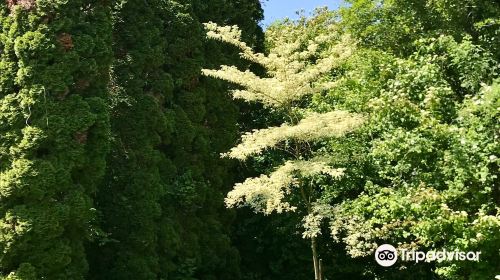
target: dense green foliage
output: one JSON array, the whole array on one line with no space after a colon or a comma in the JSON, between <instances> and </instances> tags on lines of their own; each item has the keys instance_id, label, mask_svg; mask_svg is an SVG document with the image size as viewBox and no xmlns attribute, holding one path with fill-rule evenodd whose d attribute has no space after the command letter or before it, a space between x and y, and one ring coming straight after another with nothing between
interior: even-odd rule
<instances>
[{"instance_id":1,"label":"dense green foliage","mask_svg":"<svg viewBox=\"0 0 500 280\"><path fill-rule=\"evenodd\" d=\"M442 34L449 35L460 41L466 33L471 36L475 42L479 42L498 57L500 53L498 49L499 31L499 17L500 9L498 1L471 0L348 0L346 2L350 4L349 8L340 9L341 25L351 34L360 40L360 44L370 48L374 47L402 55L410 55L414 50L413 43L418 39L436 37Z\"/></svg>"},{"instance_id":2,"label":"dense green foliage","mask_svg":"<svg viewBox=\"0 0 500 280\"><path fill-rule=\"evenodd\" d=\"M300 280L313 278L310 238L314 236L325 279L494 279L500 262L500 173L500 3L492 0L348 0L349 6L334 12L319 10L313 16L276 22L263 33L257 22L263 18L259 0L0 0L0 279L21 280L50 279L190 279ZM229 210L224 207L224 198L234 184L262 174L271 174L292 159L301 167L276 178L292 186L280 202L295 207L292 212L256 215L247 209ZM400 262L389 268L380 267L373 259L373 251L382 243L423 250L481 251L480 262L465 261L420 263ZM249 53L260 52L272 66L242 60L237 47L207 39L203 23L238 26ZM327 113L340 110L363 118L363 125L351 133L323 137L328 131L316 126ZM267 133L268 139L242 164L220 156L242 147L238 135L256 129ZM221 64L256 73L249 86L240 87L202 75L202 69L218 69ZM265 191L266 179L251 181L242 197L232 195L234 207L253 195L252 206L263 204L265 195L281 194L286 187ZM265 89L287 103L283 108L262 97L247 103L232 99L231 90L253 89ZM340 179L324 175L331 169L346 168ZM234 158L248 158L247 149L236 150ZM305 205L298 186L308 186ZM329 129L342 122L327 123ZM286 124L284 128L264 130Z\"/></svg>"},{"instance_id":3,"label":"dense green foliage","mask_svg":"<svg viewBox=\"0 0 500 280\"><path fill-rule=\"evenodd\" d=\"M498 231L497 203L498 199L495 188L498 172L497 160L498 150L498 114L497 110L498 92L486 86L480 90L479 80L489 84L495 72L481 71L481 66L490 69L495 63L487 53L481 53L467 41L459 43L448 37L441 37L423 46L409 59L400 59L377 51L361 52L345 70L349 73L341 78L338 90L333 91L317 104L322 107L327 103L366 112L371 120L360 135L348 142L332 142L332 153L346 154L342 161L357 167L349 180L326 194L330 200L342 203L332 212L333 220L331 225L336 237L343 240L352 256L371 255L372 250L383 240L387 243L429 250L444 248L468 251L482 251L484 263L475 269L452 274L468 263L461 262L453 265L441 264L443 268L437 271L453 279L473 274L477 279L494 274L494 263L499 261L496 246L499 241L494 232ZM484 73L479 79L470 83L462 82L460 90L454 91L448 80L461 79L457 77L449 77L441 66L443 61L457 56L458 64L465 69L475 69L474 74ZM365 157L352 158L345 150L366 151ZM474 96L461 96L461 90L474 92ZM371 84L367 92L362 84ZM463 78L473 79L474 75L464 75ZM469 61L470 55L478 58ZM367 69L361 65L371 65Z\"/></svg>"},{"instance_id":4,"label":"dense green foliage","mask_svg":"<svg viewBox=\"0 0 500 280\"><path fill-rule=\"evenodd\" d=\"M256 23L262 16L259 1L131 1L102 4L91 1L18 1L2 2L1 25L1 144L0 155L2 224L1 245L1 273L13 279L82 279L88 272L87 258L91 265L88 277L94 279L233 279L238 277L238 253L230 244L227 226L232 216L224 210L222 198L231 178L228 162L219 159L218 154L228 148L236 136L237 109L225 95L227 84L199 79L201 65L222 63L231 59L231 50L221 55L219 45L205 42L202 22L211 20L244 26L246 40L259 42L262 34ZM92 240L87 246L87 257L83 248L86 240ZM110 72L111 50L115 56Z\"/></svg>"},{"instance_id":5,"label":"dense green foliage","mask_svg":"<svg viewBox=\"0 0 500 280\"><path fill-rule=\"evenodd\" d=\"M113 78L111 82L113 147L108 159L108 169L106 178L98 193L97 209L101 210L102 220L102 229L110 240L103 247L99 247L93 261L103 269L95 271L96 278L105 279L154 279L159 270L157 247L158 222L161 212L159 201L164 191L159 169L164 157L157 147L168 139L168 124L162 108L164 97L172 93L171 77L163 71L166 43L162 30L160 1L148 1L146 6L142 0L117 2L113 11L115 20L113 30L115 59L112 70Z\"/></svg>"},{"instance_id":6,"label":"dense green foliage","mask_svg":"<svg viewBox=\"0 0 500 280\"><path fill-rule=\"evenodd\" d=\"M113 81L111 85L113 148L109 156L107 177L98 194L97 208L101 211L102 233L97 237L100 244L93 248L93 275L98 279L235 279L238 274L237 252L230 243L227 226L229 218L222 205L223 192L229 178L227 163L219 159L218 154L228 148L236 134L236 108L226 97L227 86L217 82L199 79L201 66L230 59L230 55L221 55L219 46L204 41L202 21L217 20L247 26L248 39L258 35L257 20L260 16L260 7L256 1L241 1L248 7L237 12L224 1L203 2L179 1L149 1L146 6L142 0L120 2L115 5Z\"/></svg>"},{"instance_id":7,"label":"dense green foliage","mask_svg":"<svg viewBox=\"0 0 500 280\"><path fill-rule=\"evenodd\" d=\"M346 175L339 183L317 178L317 187L323 190L323 207L317 213L317 219L324 219L322 251L327 277L362 279L425 279L435 277L446 279L489 279L497 275L500 221L498 210L500 198L498 189L499 125L498 105L499 46L492 43L499 40L498 27L499 5L485 1L463 3L464 10L449 8L456 4L443 1L353 1L352 6L330 16L338 19L337 26L359 42L350 58L325 77L335 82L335 88L326 92L318 92L309 108L322 112L338 109L361 113L369 119L363 128L352 135L325 143L324 152L335 157L333 165L346 167ZM308 264L306 243L290 245L301 235L300 220L275 216L249 218L245 212L241 230L236 232L244 261L251 267L245 274L246 279L303 279L311 274ZM373 261L373 250L383 242L425 251L442 249L483 252L480 263L463 262L418 264L405 263L390 269L382 269ZM296 22L284 21L270 28L267 33L287 29L292 23L314 36L322 33L318 23L326 14L322 12L313 20L302 19ZM283 156L270 152L254 163L255 168L260 171L265 165Z\"/></svg>"},{"instance_id":8,"label":"dense green foliage","mask_svg":"<svg viewBox=\"0 0 500 280\"><path fill-rule=\"evenodd\" d=\"M361 48L342 69L338 79L338 88L316 99L318 108L333 106L364 113L371 119L359 135L347 142L332 142L332 153L344 154L342 162L356 167L350 179L326 194L332 203L341 203L333 210L331 226L334 236L346 244L349 254L353 256L371 255L372 249L382 242L424 250L441 249L483 252L480 263L461 262L436 264L428 270L447 279L488 279L498 274L495 265L498 261L499 202L498 183L499 170L498 85L494 80L499 74L498 46L490 43L499 40L499 34L483 26L497 24L500 6L486 1L469 1L448 3L444 1L430 1L423 6L413 1L389 1L368 13L375 18L367 18L364 9L353 9L359 5L366 5L368 1L354 1L353 8L341 11L344 26L361 40ZM348 151L364 152L364 157L352 157ZM426 265L420 265L409 269L422 270ZM412 28L405 28L404 22L412 23ZM450 9L455 4L463 9Z\"/></svg>"},{"instance_id":9,"label":"dense green foliage","mask_svg":"<svg viewBox=\"0 0 500 280\"><path fill-rule=\"evenodd\" d=\"M8 279L83 279L88 267L83 246L89 235L89 224L93 215L91 197L104 173L105 161L109 139L109 118L106 102L108 76L110 59L111 20L108 5L103 2L77 0L71 1L24 1L17 6L14 1L1 1L0 6L1 45L0 77L0 246L2 253L0 260L0 277Z\"/></svg>"}]
</instances>

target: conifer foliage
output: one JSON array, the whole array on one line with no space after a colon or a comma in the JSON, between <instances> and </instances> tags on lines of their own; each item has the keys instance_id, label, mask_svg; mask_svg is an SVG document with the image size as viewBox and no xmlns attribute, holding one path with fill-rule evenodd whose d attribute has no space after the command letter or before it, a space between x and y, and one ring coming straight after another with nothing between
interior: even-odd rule
<instances>
[{"instance_id":1,"label":"conifer foliage","mask_svg":"<svg viewBox=\"0 0 500 280\"><path fill-rule=\"evenodd\" d=\"M108 150L109 126L106 97L110 58L111 20L107 1L89 1L85 0L57 1L40 0L36 1L0 1L0 252L0 279L83 279L88 269L84 248L84 244L88 237L93 214L91 198L104 173L106 154Z\"/></svg>"},{"instance_id":2,"label":"conifer foliage","mask_svg":"<svg viewBox=\"0 0 500 280\"><path fill-rule=\"evenodd\" d=\"M236 279L238 274L237 252L230 244L227 230L228 216L223 207L223 188L230 174L226 163L217 154L227 149L235 134L237 113L235 106L226 96L227 85L216 81L203 80L200 73L202 65L230 58L231 53L218 56L220 46L205 43L201 18L222 21L230 20L248 27L250 33L259 30L252 12L261 10L258 1L240 1L248 7L236 13L228 12L236 8L225 1L158 1L124 0L114 5L114 43L115 61L113 65L110 91L113 140L105 181L100 188L96 207L99 211L101 228L91 249L91 278L99 279ZM216 12L211 6L221 6Z\"/></svg>"},{"instance_id":3,"label":"conifer foliage","mask_svg":"<svg viewBox=\"0 0 500 280\"><path fill-rule=\"evenodd\" d=\"M165 58L166 41L163 36L162 21L160 17L161 1L128 0L116 2L113 11L115 19L113 31L114 37L113 45L115 56L112 71L113 79L110 86L112 129L113 134L112 150L108 157L107 177L99 191L97 207L101 212L101 227L110 240L97 248L94 257L93 274L99 279L154 279L159 270L157 247L158 220L161 214L159 202L164 188L158 167L164 157L157 148L167 139L168 124L162 108L165 97L172 93L171 77L162 70Z\"/></svg>"},{"instance_id":4,"label":"conifer foliage","mask_svg":"<svg viewBox=\"0 0 500 280\"><path fill-rule=\"evenodd\" d=\"M311 279L313 269L315 279L493 279L498 273L500 235L499 147L500 91L500 2L479 0L345 0L351 4L334 12L319 8L310 17L274 22L263 31L257 22L264 17L260 0L0 0L0 280L70 279L123 280L224 280ZM380 267L372 256L380 244L392 244L401 249L428 251L481 251L477 261L417 262L398 260L392 268Z\"/></svg>"}]
</instances>

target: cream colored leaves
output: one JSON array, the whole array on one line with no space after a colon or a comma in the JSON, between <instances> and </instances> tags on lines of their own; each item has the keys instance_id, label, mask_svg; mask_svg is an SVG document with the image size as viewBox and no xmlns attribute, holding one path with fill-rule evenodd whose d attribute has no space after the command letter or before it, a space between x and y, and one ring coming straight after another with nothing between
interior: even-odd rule
<instances>
[{"instance_id":1,"label":"cream colored leaves","mask_svg":"<svg viewBox=\"0 0 500 280\"><path fill-rule=\"evenodd\" d=\"M270 214L274 211L280 213L289 211L293 211L297 208L285 201L286 196L291 193L293 188L299 187L299 177L309 177L321 174L325 174L337 178L343 174L344 170L330 167L326 163L321 161L312 160L310 161L288 161L269 175L261 175L260 177L250 178L243 182L235 185L233 190L227 196L225 202L228 207L249 206L256 212L260 212L266 214Z\"/></svg>"},{"instance_id":2,"label":"cream colored leaves","mask_svg":"<svg viewBox=\"0 0 500 280\"><path fill-rule=\"evenodd\" d=\"M333 137L339 137L359 127L363 120L361 116L344 111L335 111L324 113L308 113L301 120L295 112L304 110L303 103L306 97L323 92L335 86L329 74L351 54L354 45L348 36L339 36L333 25L324 26L325 30L320 34L306 32L306 27L299 24L269 30L266 34L270 48L268 55L253 52L251 48L241 40L241 32L237 26L221 27L214 23L206 23L205 27L209 38L228 43L238 48L242 58L261 65L266 71L265 76L261 77L248 70L243 71L234 66L223 65L218 69L202 69L203 75L231 82L241 87L232 91L232 97L251 102L258 102L267 107L277 109L286 116L289 123L245 133L242 137L241 143L222 156L243 161L268 149L278 149L286 151L295 160L287 161L270 174L248 179L241 183L236 184L225 200L227 207L250 206L254 211L269 214L273 212L281 213L295 210L296 206L290 204L290 194L303 186L311 177L322 174L337 178L342 175L343 169L331 168L327 159L314 158L310 160L301 160L316 156L316 152L309 149L312 142ZM311 189L308 194L301 192L303 206L312 203L314 194ZM318 223L316 216L310 216L311 224Z\"/></svg>"},{"instance_id":3,"label":"cream colored leaves","mask_svg":"<svg viewBox=\"0 0 500 280\"><path fill-rule=\"evenodd\" d=\"M268 55L253 52L251 48L241 41L241 31L235 26L229 26L221 27L214 23L208 23L204 25L208 31L207 36L212 39L223 41L239 48L241 57L261 65L267 70L267 77L261 78L248 71L242 71L235 67L223 65L220 69L203 69L202 73L207 76L222 79L243 86L244 90L233 90L233 97L243 99L247 101L257 101L268 107L282 107L329 87L331 83L320 79L351 54L354 44L348 36L338 37L337 33L332 31L329 35L318 36L313 39L307 39L300 36L292 42L288 42L288 38L277 37L273 47ZM321 52L319 46L323 46Z\"/></svg>"},{"instance_id":4,"label":"cream colored leaves","mask_svg":"<svg viewBox=\"0 0 500 280\"><path fill-rule=\"evenodd\" d=\"M306 142L319 140L325 138L334 137L338 137L352 131L362 123L362 118L345 111L333 111L326 113L313 113L303 119L296 125L292 126L288 124L284 124L278 127L273 127L254 131L250 133L247 133L242 136L242 143L232 149L223 156L243 160L252 155L258 154L266 149L275 147L280 143L286 140L293 140Z\"/></svg>"},{"instance_id":5,"label":"cream colored leaves","mask_svg":"<svg viewBox=\"0 0 500 280\"><path fill-rule=\"evenodd\" d=\"M207 36L208 38L224 42L235 46L240 49L240 56L246 59L260 64L265 63L266 57L262 54L256 54L246 43L241 41L241 30L236 26L220 26L213 22L209 22L204 24L205 28L207 31Z\"/></svg>"}]
</instances>

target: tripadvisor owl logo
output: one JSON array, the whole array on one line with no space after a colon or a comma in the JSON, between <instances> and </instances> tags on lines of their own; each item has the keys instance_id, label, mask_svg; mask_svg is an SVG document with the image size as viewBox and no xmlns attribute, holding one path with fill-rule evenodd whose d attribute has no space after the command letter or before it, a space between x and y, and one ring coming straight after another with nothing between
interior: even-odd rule
<instances>
[{"instance_id":1,"label":"tripadvisor owl logo","mask_svg":"<svg viewBox=\"0 0 500 280\"><path fill-rule=\"evenodd\" d=\"M396 262L398 258L398 254L396 248L389 244L384 244L380 246L379 246L375 252L375 259L378 264L382 266L387 267L391 266Z\"/></svg>"},{"instance_id":2,"label":"tripadvisor owl logo","mask_svg":"<svg viewBox=\"0 0 500 280\"><path fill-rule=\"evenodd\" d=\"M403 249L399 250L399 255L397 249L393 246L389 244L383 244L376 249L375 254L375 259L378 264L385 267L389 267L395 264L399 256L402 262L412 261L416 263L423 262L430 262L435 261L439 262L448 261L474 261L479 262L480 260L481 251L471 251L467 252L456 250L457 249L451 251L446 249L435 250L426 251L428 252Z\"/></svg>"}]
</instances>

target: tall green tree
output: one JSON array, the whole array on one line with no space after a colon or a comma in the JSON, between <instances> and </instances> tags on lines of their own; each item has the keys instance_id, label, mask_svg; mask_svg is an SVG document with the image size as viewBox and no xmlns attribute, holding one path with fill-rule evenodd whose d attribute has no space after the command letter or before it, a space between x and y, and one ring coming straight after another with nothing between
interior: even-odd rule
<instances>
[{"instance_id":1,"label":"tall green tree","mask_svg":"<svg viewBox=\"0 0 500 280\"><path fill-rule=\"evenodd\" d=\"M497 48L487 48L458 23L449 23L457 33L433 25L425 32L413 34L415 40L411 43L399 46L392 42L393 37L378 36L379 41L392 48L381 48L381 44L374 42L367 44L363 35L354 34L365 47L358 50L343 67L342 74L337 80L337 86L327 94L315 96L316 107L346 109L364 113L367 117L367 123L351 140L331 141L331 153L345 155L336 159L350 167L345 179L334 185L327 197L334 206L332 212L322 212L332 218L330 228L336 240L346 245L348 253L354 257L371 256L377 245L384 243L399 244L400 248L428 250L440 250L483 251L479 263L461 262L418 264L404 263L406 269L396 273L371 267L369 273L390 279L400 279L430 277L432 273L444 279L481 279L493 277L497 260L498 238L491 234L499 228L498 207L498 130L498 117L493 104L498 104L495 79L498 75ZM370 22L369 27L385 32L397 26L384 27ZM364 151L364 157L354 157L344 151L354 150ZM390 9L392 1L382 5L376 9ZM351 18L347 17L341 25L349 25Z\"/></svg>"},{"instance_id":2,"label":"tall green tree","mask_svg":"<svg viewBox=\"0 0 500 280\"><path fill-rule=\"evenodd\" d=\"M498 209L498 119L497 106L498 44L494 44L498 37L497 19L499 15L496 2L484 1L353 1L353 6L342 11L338 23L342 31L353 36L358 45L351 56L324 77L333 79L335 86L328 90L316 93L307 109L318 111L345 110L362 113L368 117L365 126L346 137L332 138L324 146L323 153L332 156L332 166L346 166L345 175L337 181L319 180L314 181L323 190L321 199L322 207L317 207L311 216L312 228L324 233L331 231L337 243L325 242L323 256L340 258L343 262L335 264L326 276L347 275L361 279L425 279L435 277L446 279L483 279L494 277L499 242L496 234L499 226ZM483 252L480 262L425 263L416 265L405 263L392 269L381 268L373 260L373 250L382 243L400 244L404 248L418 248L424 250L442 249ZM290 248L281 240L272 240L260 232L261 226L255 226L255 219L247 218L241 225L258 228L252 235L256 255L261 251L285 254L291 250L304 253L303 248ZM290 276L279 270L283 264L296 264L301 259L282 257L266 270L276 275L273 279ZM270 217L277 229L265 231L294 233L293 226L297 221ZM270 163L278 162L282 155L266 153L255 159L255 165L262 167ZM247 275L248 279L259 279L266 276L256 271ZM275 110L261 118L268 120L279 114ZM338 246L345 246L349 257L342 256ZM330 223L322 223L322 218L330 218ZM452 9L456 2L460 9ZM259 263L256 257L251 264ZM256 264L252 269L260 269Z\"/></svg>"},{"instance_id":3,"label":"tall green tree","mask_svg":"<svg viewBox=\"0 0 500 280\"><path fill-rule=\"evenodd\" d=\"M169 123L163 108L164 102L172 93L172 78L163 68L165 63L167 43L163 33L163 22L161 16L165 3L160 1L125 0L116 2L113 11L113 32L114 36L113 47L115 58L112 68L110 90L113 141L112 150L108 157L108 165L106 179L99 191L97 208L101 213L101 226L105 236L98 237L106 244L94 247L91 257L93 261L92 278L99 279L155 279L160 270L157 246L159 222L161 215L160 199L165 190L165 181L160 173L161 166L166 158L159 149L162 144L169 140Z\"/></svg>"},{"instance_id":4,"label":"tall green tree","mask_svg":"<svg viewBox=\"0 0 500 280\"><path fill-rule=\"evenodd\" d=\"M206 21L227 22L244 26L245 37L251 42L258 42L262 36L260 27L256 23L263 16L259 1L252 0L236 1L212 0L210 1L183 1L183 9L177 11L176 22L166 13L166 34L169 45L168 61L166 67L173 77L174 83L174 92L172 102L167 107L174 119L173 140L162 148L175 167L175 172L162 203L164 211L162 226L163 236L169 236L162 245L163 255L162 262L167 269L165 277L176 279L239 279L239 259L237 250L231 244L229 226L233 219L232 213L223 207L223 194L232 183L233 167L230 161L220 159L218 154L226 150L234 143L237 133L238 108L228 97L228 83L200 77L201 67L211 65L218 65L224 62L237 61L237 54L235 50L205 39L205 34L201 23Z\"/></svg>"},{"instance_id":5,"label":"tall green tree","mask_svg":"<svg viewBox=\"0 0 500 280\"><path fill-rule=\"evenodd\" d=\"M338 89L331 92L328 98L335 106L365 111L369 118L365 127L349 142L332 142L332 152L346 151L349 147L365 151L364 157L344 157L338 159L351 167L350 180L342 181L328 195L333 206L331 229L336 240L346 245L350 255L354 257L370 256L379 244L385 243L396 244L402 249L439 250L482 251L479 263L462 261L414 265L410 263L401 263L407 267L395 279L407 278L405 270L413 271L416 279L422 278L418 271L427 270L428 278L431 271L446 279L482 279L494 276L498 257L497 250L498 239L493 233L499 229L498 204L499 199L496 182L498 175L498 116L494 104L498 104L497 85L490 80L494 72L474 70L485 74L474 83L462 85L475 87L474 94L461 99L461 91L454 91L449 83L449 71L441 68L453 66L442 62L449 56L455 56L467 49L469 53L461 57L462 70L475 68L491 69L491 54L481 53L480 48L470 47L470 42L457 43L451 38L444 37L434 41L435 45L425 43L413 57L403 60L378 52L362 52L353 59L346 76L340 81ZM389 275L381 271L371 270L375 274L391 279ZM479 58L469 62L468 57L475 56ZM467 79L474 76L462 73ZM487 83L481 88L479 81ZM444 45L446 52L439 52ZM353 92L345 97L344 92ZM365 89L364 84L372 85Z\"/></svg>"},{"instance_id":6,"label":"tall green tree","mask_svg":"<svg viewBox=\"0 0 500 280\"><path fill-rule=\"evenodd\" d=\"M100 193L97 207L101 214L102 231L92 247L92 277L98 279L234 279L238 277L238 253L230 244L228 225L232 216L223 207L223 190L231 176L229 162L218 159L218 154L229 147L236 134L237 107L227 98L227 84L204 80L200 76L201 66L221 60L231 60L231 55L222 55L220 46L205 41L201 21L207 17L221 22L234 21L248 26L249 38L260 30L256 23L260 15L260 2L252 1L149 1L120 1L114 6L115 62L113 66L111 89L113 136L113 148L109 158L108 174Z\"/></svg>"},{"instance_id":7,"label":"tall green tree","mask_svg":"<svg viewBox=\"0 0 500 280\"><path fill-rule=\"evenodd\" d=\"M93 217L92 198L104 172L109 139L109 121L106 97L111 50L111 23L110 10L107 2L86 0L64 1L1 1L0 6L0 220L0 279L84 279L88 268L83 245L89 237Z\"/></svg>"}]
</instances>

